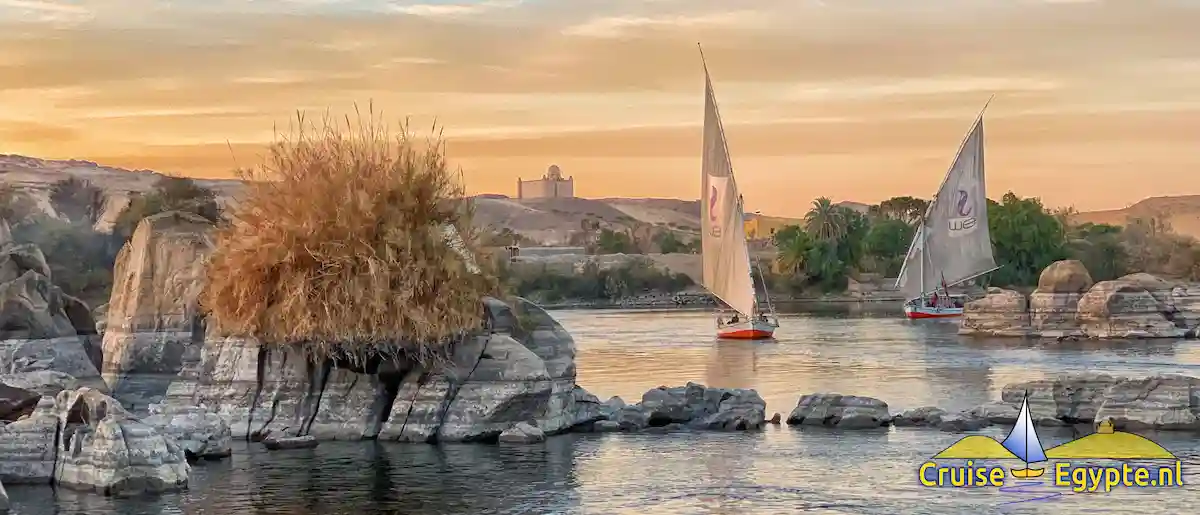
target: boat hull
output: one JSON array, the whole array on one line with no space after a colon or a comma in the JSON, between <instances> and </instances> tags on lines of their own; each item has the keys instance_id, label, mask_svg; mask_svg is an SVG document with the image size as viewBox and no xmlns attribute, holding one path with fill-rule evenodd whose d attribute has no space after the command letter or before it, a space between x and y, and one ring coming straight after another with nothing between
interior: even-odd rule
<instances>
[{"instance_id":1,"label":"boat hull","mask_svg":"<svg viewBox=\"0 0 1200 515\"><path fill-rule=\"evenodd\" d=\"M758 320L752 321L743 321L733 324L718 324L717 337L721 339L753 340L773 338L774 332L778 325Z\"/></svg>"},{"instance_id":2,"label":"boat hull","mask_svg":"<svg viewBox=\"0 0 1200 515\"><path fill-rule=\"evenodd\" d=\"M912 319L924 319L961 317L963 313L963 308L953 307L935 307L904 305L904 312L907 318Z\"/></svg>"}]
</instances>

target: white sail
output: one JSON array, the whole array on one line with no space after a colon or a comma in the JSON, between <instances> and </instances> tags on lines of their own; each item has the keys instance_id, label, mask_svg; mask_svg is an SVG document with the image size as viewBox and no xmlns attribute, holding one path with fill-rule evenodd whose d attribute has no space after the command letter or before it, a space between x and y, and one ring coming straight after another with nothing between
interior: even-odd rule
<instances>
[{"instance_id":1,"label":"white sail","mask_svg":"<svg viewBox=\"0 0 1200 515\"><path fill-rule=\"evenodd\" d=\"M984 163L984 131L982 115L968 134L916 233L912 245L896 284L908 298L915 298L939 288L942 284L953 285L996 269L988 226Z\"/></svg>"},{"instance_id":2,"label":"white sail","mask_svg":"<svg viewBox=\"0 0 1200 515\"><path fill-rule=\"evenodd\" d=\"M1010 433L1002 443L1002 446L1026 463L1036 463L1046 461L1046 456L1028 409L1028 393L1023 400L1019 415L1013 428Z\"/></svg>"},{"instance_id":3,"label":"white sail","mask_svg":"<svg viewBox=\"0 0 1200 515\"><path fill-rule=\"evenodd\" d=\"M710 78L705 70L706 87L703 150L701 208L702 230L703 286L727 305L746 316L754 315L757 306L744 230L744 216L735 180Z\"/></svg>"}]
</instances>

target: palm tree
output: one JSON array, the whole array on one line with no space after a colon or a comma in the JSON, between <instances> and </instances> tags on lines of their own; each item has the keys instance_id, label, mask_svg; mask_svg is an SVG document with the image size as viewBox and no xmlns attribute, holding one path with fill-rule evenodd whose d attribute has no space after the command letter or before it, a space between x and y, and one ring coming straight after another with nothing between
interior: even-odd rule
<instances>
[{"instance_id":1,"label":"palm tree","mask_svg":"<svg viewBox=\"0 0 1200 515\"><path fill-rule=\"evenodd\" d=\"M798 275L804 272L808 263L808 256L814 244L806 232L796 231L794 236L780 242L776 258L776 262L779 271Z\"/></svg>"},{"instance_id":2,"label":"palm tree","mask_svg":"<svg viewBox=\"0 0 1200 515\"><path fill-rule=\"evenodd\" d=\"M846 221L843 212L826 197L821 197L813 201L812 209L804 216L806 232L820 240L827 241L831 240L836 241L844 235L846 228Z\"/></svg>"}]
</instances>

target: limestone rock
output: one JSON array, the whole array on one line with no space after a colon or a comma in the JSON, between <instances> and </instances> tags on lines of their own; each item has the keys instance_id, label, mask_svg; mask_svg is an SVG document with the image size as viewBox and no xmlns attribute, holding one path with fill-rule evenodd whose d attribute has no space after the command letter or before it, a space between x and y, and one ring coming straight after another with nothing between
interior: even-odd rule
<instances>
[{"instance_id":1,"label":"limestone rock","mask_svg":"<svg viewBox=\"0 0 1200 515\"><path fill-rule=\"evenodd\" d=\"M769 424L776 425L780 425L782 421L782 417L780 413L776 412L772 416L768 421Z\"/></svg>"},{"instance_id":2,"label":"limestone rock","mask_svg":"<svg viewBox=\"0 0 1200 515\"><path fill-rule=\"evenodd\" d=\"M106 391L107 388L87 353L85 345L85 337L75 336L64 336L50 339L12 340L0 341L0 374L20 374L34 372L58 372L72 377L80 385Z\"/></svg>"},{"instance_id":3,"label":"limestone rock","mask_svg":"<svg viewBox=\"0 0 1200 515\"><path fill-rule=\"evenodd\" d=\"M34 412L27 417L0 427L0 481L9 484L49 484L54 476L56 451L55 437L59 424L59 419L53 398L43 397L36 406Z\"/></svg>"},{"instance_id":4,"label":"limestone rock","mask_svg":"<svg viewBox=\"0 0 1200 515\"><path fill-rule=\"evenodd\" d=\"M643 396L640 406L648 415L648 426L664 426L671 423L686 424L697 428L717 430L742 430L759 429L765 424L765 402L754 390L712 388L690 382L682 387L661 387L647 391Z\"/></svg>"},{"instance_id":5,"label":"limestone rock","mask_svg":"<svg viewBox=\"0 0 1200 515\"><path fill-rule=\"evenodd\" d=\"M940 423L941 419L947 413L943 409L931 406L927 406L906 410L897 415L892 418L892 424L899 427L912 426L930 426L935 427Z\"/></svg>"},{"instance_id":6,"label":"limestone rock","mask_svg":"<svg viewBox=\"0 0 1200 515\"><path fill-rule=\"evenodd\" d=\"M1085 374L1066 374L1050 379L1010 384L1003 387L1001 398L1003 402L1018 409L1027 391L1030 414L1034 419L1057 419L1069 423L1085 423L1093 420L1107 390L1120 379L1103 374Z\"/></svg>"},{"instance_id":7,"label":"limestone rock","mask_svg":"<svg viewBox=\"0 0 1200 515\"><path fill-rule=\"evenodd\" d=\"M1187 331L1179 327L1164 314L1162 305L1152 294L1140 285L1122 280L1097 282L1080 300L1078 307L1078 319L1083 332L1093 338L1154 338L1163 337L1174 338L1183 337Z\"/></svg>"},{"instance_id":8,"label":"limestone rock","mask_svg":"<svg viewBox=\"0 0 1200 515\"><path fill-rule=\"evenodd\" d=\"M186 489L190 469L183 450L175 441L136 419L114 399L87 387L72 391L63 391L56 397L57 419L63 421L56 444L58 448L55 483L65 486L96 491L105 495L132 495Z\"/></svg>"},{"instance_id":9,"label":"limestone rock","mask_svg":"<svg viewBox=\"0 0 1200 515\"><path fill-rule=\"evenodd\" d=\"M319 441L309 434L304 436L286 437L269 437L263 440L264 446L269 450L285 450L308 449L314 448L319 445Z\"/></svg>"},{"instance_id":10,"label":"limestone rock","mask_svg":"<svg viewBox=\"0 0 1200 515\"><path fill-rule=\"evenodd\" d=\"M3 244L0 250L0 283L5 283L13 281L30 271L49 279L51 275L51 270L40 248L32 244Z\"/></svg>"},{"instance_id":11,"label":"limestone rock","mask_svg":"<svg viewBox=\"0 0 1200 515\"><path fill-rule=\"evenodd\" d=\"M65 314L64 296L59 288L53 285L47 277L29 269L15 279L0 284L0 340L21 339L45 339L76 335L72 322Z\"/></svg>"},{"instance_id":12,"label":"limestone rock","mask_svg":"<svg viewBox=\"0 0 1200 515\"><path fill-rule=\"evenodd\" d=\"M174 378L184 367L185 354L197 359L204 340L204 327L199 308L199 296L204 286L204 266L213 248L211 233L213 226L208 220L193 214L173 211L147 217L139 223L130 240L120 252L115 263L113 293L107 306L103 342L103 376L117 399L135 413L146 413L149 404L161 402Z\"/></svg>"},{"instance_id":13,"label":"limestone rock","mask_svg":"<svg viewBox=\"0 0 1200 515\"><path fill-rule=\"evenodd\" d=\"M969 416L985 419L993 424L1010 425L1015 424L1019 414L1019 405L1001 402L982 404L966 412Z\"/></svg>"},{"instance_id":14,"label":"limestone rock","mask_svg":"<svg viewBox=\"0 0 1200 515\"><path fill-rule=\"evenodd\" d=\"M319 440L372 438L411 442L491 441L518 422L535 422L545 435L556 434L603 419L601 401L575 384L574 342L568 333L541 308L520 298L510 305L495 299L485 299L489 332L466 338L454 346L450 366L443 370L421 370L413 364L377 360L358 365L339 362L314 363L294 351L265 346L252 339L208 335L194 358L185 353L182 367L165 393L165 404L202 406L227 419L236 438L249 438L253 433L277 438L309 434Z\"/></svg>"},{"instance_id":15,"label":"limestone rock","mask_svg":"<svg viewBox=\"0 0 1200 515\"><path fill-rule=\"evenodd\" d=\"M55 396L60 392L67 389L73 390L82 386L74 377L62 372L50 370L39 370L12 374L0 374L0 382L10 386L34 392L41 396Z\"/></svg>"},{"instance_id":16,"label":"limestone rock","mask_svg":"<svg viewBox=\"0 0 1200 515\"><path fill-rule=\"evenodd\" d=\"M602 404L601 409L602 415L607 419L611 419L618 411L626 406L626 404L624 400L617 396L613 396Z\"/></svg>"},{"instance_id":17,"label":"limestone rock","mask_svg":"<svg viewBox=\"0 0 1200 515\"><path fill-rule=\"evenodd\" d=\"M621 430L620 422L613 420L602 420L594 423L592 427L592 431L598 433L616 432Z\"/></svg>"},{"instance_id":18,"label":"limestone rock","mask_svg":"<svg viewBox=\"0 0 1200 515\"><path fill-rule=\"evenodd\" d=\"M618 410L611 420L617 423L618 427L623 431L638 431L649 427L650 415L641 405L628 405Z\"/></svg>"},{"instance_id":19,"label":"limestone rock","mask_svg":"<svg viewBox=\"0 0 1200 515\"><path fill-rule=\"evenodd\" d=\"M509 443L528 444L541 442L545 440L545 435L538 427L524 422L520 422L501 433L498 438L500 443Z\"/></svg>"},{"instance_id":20,"label":"limestone rock","mask_svg":"<svg viewBox=\"0 0 1200 515\"><path fill-rule=\"evenodd\" d=\"M876 428L888 425L891 421L887 403L878 399L867 397L836 394L816 393L802 396L786 421L789 425L822 426L850 429Z\"/></svg>"},{"instance_id":21,"label":"limestone rock","mask_svg":"<svg viewBox=\"0 0 1200 515\"><path fill-rule=\"evenodd\" d=\"M1040 275L1036 291L1043 293L1049 293L1080 294L1085 292L1093 286L1094 282L1088 271L1081 261L1075 260L1059 260L1046 267Z\"/></svg>"},{"instance_id":22,"label":"limestone rock","mask_svg":"<svg viewBox=\"0 0 1200 515\"><path fill-rule=\"evenodd\" d=\"M41 398L41 394L5 384L0 378L0 420L7 421L14 421L23 416L32 412Z\"/></svg>"},{"instance_id":23,"label":"limestone rock","mask_svg":"<svg viewBox=\"0 0 1200 515\"><path fill-rule=\"evenodd\" d=\"M992 424L988 419L976 416L966 412L948 414L941 416L937 426L941 431L950 432L963 432L976 431L987 427Z\"/></svg>"},{"instance_id":24,"label":"limestone rock","mask_svg":"<svg viewBox=\"0 0 1200 515\"><path fill-rule=\"evenodd\" d=\"M1028 301L1021 293L992 286L985 297L967 303L964 308L959 333L966 335L1025 336L1031 334L1031 324Z\"/></svg>"},{"instance_id":25,"label":"limestone rock","mask_svg":"<svg viewBox=\"0 0 1200 515\"><path fill-rule=\"evenodd\" d=\"M142 419L143 423L174 439L183 449L189 460L205 459L213 460L231 456L232 433L229 426L223 418L203 408L155 404L150 406L150 416Z\"/></svg>"},{"instance_id":26,"label":"limestone rock","mask_svg":"<svg viewBox=\"0 0 1200 515\"><path fill-rule=\"evenodd\" d=\"M1200 379L1184 376L1156 376L1142 379L1130 379L1117 382L1105 392L1102 402L1093 417L1095 421L1110 420L1116 429L1133 430L1151 429L1172 430L1191 430L1200 429L1200 422L1196 415L1200 408Z\"/></svg>"}]
</instances>

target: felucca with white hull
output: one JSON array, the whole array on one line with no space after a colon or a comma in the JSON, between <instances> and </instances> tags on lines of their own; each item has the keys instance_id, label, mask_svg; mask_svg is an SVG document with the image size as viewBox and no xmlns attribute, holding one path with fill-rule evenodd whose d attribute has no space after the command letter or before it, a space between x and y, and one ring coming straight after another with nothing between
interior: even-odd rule
<instances>
[{"instance_id":1,"label":"felucca with white hull","mask_svg":"<svg viewBox=\"0 0 1200 515\"><path fill-rule=\"evenodd\" d=\"M949 288L981 276L1000 268L995 263L988 225L985 181L983 109L964 140L941 186L918 226L896 284L907 300L904 306L905 315L911 319L961 317L966 300L965 296L949 294Z\"/></svg>"},{"instance_id":2,"label":"felucca with white hull","mask_svg":"<svg viewBox=\"0 0 1200 515\"><path fill-rule=\"evenodd\" d=\"M767 296L767 312L760 311L754 284L752 268L744 230L744 210L734 177L727 145L706 63L704 63L705 81L705 110L703 144L701 207L703 276L702 285L735 313L731 316L723 312L717 314L717 337L729 339L765 339L773 337L774 331L779 327L778 320Z\"/></svg>"}]
</instances>

